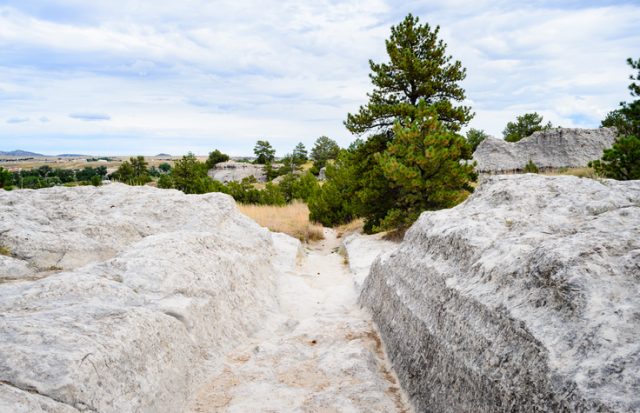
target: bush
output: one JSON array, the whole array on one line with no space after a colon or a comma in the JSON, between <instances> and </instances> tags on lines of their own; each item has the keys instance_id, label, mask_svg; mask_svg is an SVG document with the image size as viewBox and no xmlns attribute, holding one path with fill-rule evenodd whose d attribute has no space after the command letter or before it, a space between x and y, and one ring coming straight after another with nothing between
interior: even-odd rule
<instances>
[{"instance_id":1,"label":"bush","mask_svg":"<svg viewBox=\"0 0 640 413\"><path fill-rule=\"evenodd\" d=\"M344 150L338 157L335 163L326 166L327 181L315 191L311 195L308 199L308 204L310 212L310 218L312 221L319 222L326 226L334 226L344 224L353 220L356 216L354 207L355 183L356 185L354 168L350 153Z\"/></svg>"},{"instance_id":2,"label":"bush","mask_svg":"<svg viewBox=\"0 0 640 413\"><path fill-rule=\"evenodd\" d=\"M91 177L90 181L91 185L96 186L101 186L102 184L102 179L99 175L95 175Z\"/></svg>"},{"instance_id":3,"label":"bush","mask_svg":"<svg viewBox=\"0 0 640 413\"><path fill-rule=\"evenodd\" d=\"M208 160L207 158L206 165L207 169L211 169L215 167L218 163L225 162L229 160L229 156L228 155L223 153L216 149L216 150L213 151L209 153Z\"/></svg>"},{"instance_id":4,"label":"bush","mask_svg":"<svg viewBox=\"0 0 640 413\"><path fill-rule=\"evenodd\" d=\"M596 160L589 163L589 166L594 168L596 174L605 177L618 180L635 180L640 179L640 139L635 136L624 136L618 138L612 147L604 150L601 160Z\"/></svg>"},{"instance_id":5,"label":"bush","mask_svg":"<svg viewBox=\"0 0 640 413\"><path fill-rule=\"evenodd\" d=\"M525 164L524 171L526 173L538 173L539 171L539 169L535 163L530 159L526 165Z\"/></svg>"}]
</instances>

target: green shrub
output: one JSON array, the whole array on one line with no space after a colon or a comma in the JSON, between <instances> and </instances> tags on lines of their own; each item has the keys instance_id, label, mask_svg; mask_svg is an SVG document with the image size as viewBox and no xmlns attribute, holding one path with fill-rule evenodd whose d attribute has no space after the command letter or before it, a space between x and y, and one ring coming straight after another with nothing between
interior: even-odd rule
<instances>
[{"instance_id":1,"label":"green shrub","mask_svg":"<svg viewBox=\"0 0 640 413\"><path fill-rule=\"evenodd\" d=\"M526 173L538 173L539 171L539 169L535 163L530 159L526 165L525 164L524 171Z\"/></svg>"},{"instance_id":2,"label":"green shrub","mask_svg":"<svg viewBox=\"0 0 640 413\"><path fill-rule=\"evenodd\" d=\"M100 176L96 175L95 175L93 176L92 176L90 181L92 186L101 186L102 184L102 179Z\"/></svg>"},{"instance_id":3,"label":"green shrub","mask_svg":"<svg viewBox=\"0 0 640 413\"><path fill-rule=\"evenodd\" d=\"M612 147L604 150L601 160L596 160L589 163L589 166L594 168L596 174L608 178L619 180L635 180L640 179L640 139L635 136L624 136L618 138Z\"/></svg>"}]
</instances>

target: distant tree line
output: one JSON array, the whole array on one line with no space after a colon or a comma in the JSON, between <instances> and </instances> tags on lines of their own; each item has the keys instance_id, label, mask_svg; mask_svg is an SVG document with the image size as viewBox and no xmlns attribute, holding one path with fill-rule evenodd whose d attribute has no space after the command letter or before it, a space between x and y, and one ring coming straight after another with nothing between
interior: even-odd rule
<instances>
[{"instance_id":1,"label":"distant tree line","mask_svg":"<svg viewBox=\"0 0 640 413\"><path fill-rule=\"evenodd\" d=\"M48 164L34 169L17 171L12 172L0 167L0 188L9 189L37 189L63 185L79 184L84 185L101 185L102 181L107 175L107 169L105 166L91 167L87 167L80 169L73 169L51 168Z\"/></svg>"}]
</instances>

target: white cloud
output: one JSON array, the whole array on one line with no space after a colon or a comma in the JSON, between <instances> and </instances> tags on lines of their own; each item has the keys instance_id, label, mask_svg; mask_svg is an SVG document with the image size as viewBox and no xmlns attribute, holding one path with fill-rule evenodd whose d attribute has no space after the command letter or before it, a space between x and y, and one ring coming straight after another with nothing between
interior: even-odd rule
<instances>
[{"instance_id":1,"label":"white cloud","mask_svg":"<svg viewBox=\"0 0 640 413\"><path fill-rule=\"evenodd\" d=\"M5 123L0 131L0 149L13 149L12 145L38 150L49 135L62 151L141 153L207 151L215 147L237 154L249 154L256 139L268 138L282 155L300 141L310 146L317 136L328 134L345 146L353 139L341 125L348 112L356 111L370 89L367 61L385 59L384 42L390 27L411 10L433 25L440 24L449 52L469 70L464 85L476 116L471 125L498 136L506 122L527 111L537 111L551 121L564 126L596 126L600 118L627 97L628 69L624 60L637 51L640 35L635 27L640 18L638 5L592 6L536 3L439 1L430 2L340 1L321 0L314 2L205 1L161 2L132 1L116 6L109 1L52 0L45 3L33 0L7 0L0 10L0 49L4 51L0 71L0 100L11 104L0 106L0 118L49 119L41 122ZM68 114L101 115L103 122L79 122Z\"/></svg>"}]
</instances>

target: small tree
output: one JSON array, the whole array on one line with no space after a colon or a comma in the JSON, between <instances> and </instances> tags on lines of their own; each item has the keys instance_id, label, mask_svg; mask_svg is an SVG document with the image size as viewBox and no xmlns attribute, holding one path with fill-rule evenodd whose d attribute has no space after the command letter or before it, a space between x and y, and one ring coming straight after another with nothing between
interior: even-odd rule
<instances>
[{"instance_id":1,"label":"small tree","mask_svg":"<svg viewBox=\"0 0 640 413\"><path fill-rule=\"evenodd\" d=\"M201 194L212 191L211 184L212 180L207 176L207 169L205 164L199 161L193 153L189 152L188 154L183 156L180 160L176 161L171 176L174 188L178 189L188 194Z\"/></svg>"},{"instance_id":2,"label":"small tree","mask_svg":"<svg viewBox=\"0 0 640 413\"><path fill-rule=\"evenodd\" d=\"M336 159L339 153L340 149L339 145L333 140L325 136L321 136L315 141L314 146L311 151L310 157L314 162L314 170L318 171L325 166L327 161L331 159Z\"/></svg>"},{"instance_id":3,"label":"small tree","mask_svg":"<svg viewBox=\"0 0 640 413\"><path fill-rule=\"evenodd\" d=\"M208 158L206 162L206 166L209 170L210 169L214 168L216 164L223 162L225 162L229 160L229 156L228 155L221 152L217 149L211 152L210 151Z\"/></svg>"},{"instance_id":4,"label":"small tree","mask_svg":"<svg viewBox=\"0 0 640 413\"><path fill-rule=\"evenodd\" d=\"M479 144L490 136L483 130L471 128L466 134L466 138L467 142L470 146L472 152L475 152Z\"/></svg>"},{"instance_id":5,"label":"small tree","mask_svg":"<svg viewBox=\"0 0 640 413\"><path fill-rule=\"evenodd\" d=\"M630 103L620 102L621 108L610 112L602 123L602 126L613 126L617 128L618 136L612 148L605 149L601 160L592 161L588 165L594 168L596 173L609 178L621 180L631 180L640 179L640 98ZM630 76L630 80L640 81L640 59L634 60L630 58L626 62L639 73ZM640 97L640 84L633 82L628 86L632 96Z\"/></svg>"},{"instance_id":6,"label":"small tree","mask_svg":"<svg viewBox=\"0 0 640 413\"><path fill-rule=\"evenodd\" d=\"M473 164L460 162L471 158L471 151L463 137L447 129L438 119L437 111L421 100L414 120L406 120L404 125L398 122L394 128L395 138L385 151L377 157L385 176L399 191L399 195L381 223L379 229L405 229L412 224L422 211L449 208L462 201L473 189L469 184L476 179Z\"/></svg>"},{"instance_id":7,"label":"small tree","mask_svg":"<svg viewBox=\"0 0 640 413\"><path fill-rule=\"evenodd\" d=\"M135 157L131 157L130 162L133 169L134 178L132 184L137 185L143 185L151 180L151 179L148 173L148 164L142 155Z\"/></svg>"},{"instance_id":8,"label":"small tree","mask_svg":"<svg viewBox=\"0 0 640 413\"><path fill-rule=\"evenodd\" d=\"M172 168L170 164L166 162L162 162L158 167L162 173L168 173Z\"/></svg>"},{"instance_id":9,"label":"small tree","mask_svg":"<svg viewBox=\"0 0 640 413\"><path fill-rule=\"evenodd\" d=\"M543 117L535 112L533 113L527 113L521 116L518 116L516 122L508 122L508 123L502 133L505 141L510 142L516 142L524 138L529 136L535 132L538 131L551 129L553 127L550 121L546 125L542 125Z\"/></svg>"},{"instance_id":10,"label":"small tree","mask_svg":"<svg viewBox=\"0 0 640 413\"><path fill-rule=\"evenodd\" d=\"M253 150L256 157L255 164L265 164L274 162L276 152L269 142L265 140L258 140Z\"/></svg>"},{"instance_id":11,"label":"small tree","mask_svg":"<svg viewBox=\"0 0 640 413\"><path fill-rule=\"evenodd\" d=\"M113 178L117 181L130 184L133 180L134 176L134 169L129 161L123 161L118 168L113 174Z\"/></svg>"},{"instance_id":12,"label":"small tree","mask_svg":"<svg viewBox=\"0 0 640 413\"><path fill-rule=\"evenodd\" d=\"M303 143L301 142L296 145L296 146L293 151L292 156L292 161L297 165L301 165L305 163L308 159L308 153Z\"/></svg>"},{"instance_id":13,"label":"small tree","mask_svg":"<svg viewBox=\"0 0 640 413\"><path fill-rule=\"evenodd\" d=\"M619 180L635 180L640 179L640 138L633 136L623 136L618 138L611 148L605 149L601 160L596 160L589 163L589 166L594 168L596 174L609 178Z\"/></svg>"}]
</instances>

